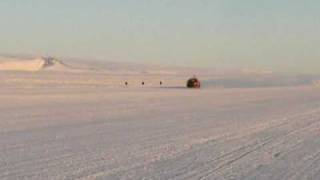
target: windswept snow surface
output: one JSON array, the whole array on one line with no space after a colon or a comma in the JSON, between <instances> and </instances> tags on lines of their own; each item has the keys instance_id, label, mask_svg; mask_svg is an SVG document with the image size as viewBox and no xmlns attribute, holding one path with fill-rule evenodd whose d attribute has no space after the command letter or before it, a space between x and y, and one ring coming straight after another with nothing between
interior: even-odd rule
<instances>
[{"instance_id":1,"label":"windswept snow surface","mask_svg":"<svg viewBox=\"0 0 320 180\"><path fill-rule=\"evenodd\" d=\"M190 90L182 87L184 77L170 77L170 83L161 88L156 85L143 87L133 86L125 87L119 84L110 87L110 82L117 82L131 77L107 76L105 81L102 76L96 75L92 78L77 74L29 74L0 74L3 82L0 87L0 180L21 179L155 179L260 179L271 180L298 179L320 179L320 89L313 87L249 88L216 89L208 87L200 90ZM152 76L144 78L157 83L160 78ZM24 83L22 77L26 78Z\"/></svg>"}]
</instances>

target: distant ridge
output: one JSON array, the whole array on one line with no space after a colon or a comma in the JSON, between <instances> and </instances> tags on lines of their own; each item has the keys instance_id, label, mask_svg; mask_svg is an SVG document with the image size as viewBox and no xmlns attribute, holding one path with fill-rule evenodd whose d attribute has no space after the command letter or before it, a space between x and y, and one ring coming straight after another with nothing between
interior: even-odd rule
<instances>
[{"instance_id":1,"label":"distant ridge","mask_svg":"<svg viewBox=\"0 0 320 180\"><path fill-rule=\"evenodd\" d=\"M50 56L38 57L30 55L10 55L0 54L0 72L8 71L25 72L57 72L80 73L97 73L101 74L122 75L144 75L148 74L170 76L183 75L189 77L193 75L202 76L214 75L215 76L220 75L226 72L221 70L215 69L205 68L183 67L155 64L127 62L97 59L73 58L68 57L64 57L58 58Z\"/></svg>"},{"instance_id":2,"label":"distant ridge","mask_svg":"<svg viewBox=\"0 0 320 180\"><path fill-rule=\"evenodd\" d=\"M31 59L20 58L8 57L0 57L0 71L24 71L33 72L45 70L63 71L72 69L70 66L57 59L53 57L43 57Z\"/></svg>"}]
</instances>

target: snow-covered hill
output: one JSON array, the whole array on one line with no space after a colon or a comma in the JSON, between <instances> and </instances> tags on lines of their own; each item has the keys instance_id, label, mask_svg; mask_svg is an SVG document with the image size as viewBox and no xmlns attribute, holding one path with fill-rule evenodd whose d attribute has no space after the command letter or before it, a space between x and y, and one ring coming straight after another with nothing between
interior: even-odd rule
<instances>
[{"instance_id":1,"label":"snow-covered hill","mask_svg":"<svg viewBox=\"0 0 320 180\"><path fill-rule=\"evenodd\" d=\"M199 72L206 73L206 71L201 71L197 69L188 68L172 67L135 63L120 62L102 61L94 60L70 59L66 58L60 59L52 57L21 57L23 56L13 57L8 56L6 57L0 57L0 71L8 71L31 72L48 71L52 71L83 72L83 71L96 73L119 74L123 75L126 74L161 74L166 75L187 74L191 74L195 72Z\"/></svg>"},{"instance_id":2,"label":"snow-covered hill","mask_svg":"<svg viewBox=\"0 0 320 180\"><path fill-rule=\"evenodd\" d=\"M60 71L67 70L69 69L68 65L65 64L61 61L52 57L42 57L30 59L22 58L2 57L0 57L0 71L25 71L34 72L44 70L53 70Z\"/></svg>"}]
</instances>

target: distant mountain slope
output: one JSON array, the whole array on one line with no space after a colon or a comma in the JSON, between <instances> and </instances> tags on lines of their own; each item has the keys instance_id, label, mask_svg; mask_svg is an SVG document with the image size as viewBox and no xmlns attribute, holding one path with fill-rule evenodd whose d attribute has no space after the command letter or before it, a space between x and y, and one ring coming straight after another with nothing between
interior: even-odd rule
<instances>
[{"instance_id":1,"label":"distant mountain slope","mask_svg":"<svg viewBox=\"0 0 320 180\"><path fill-rule=\"evenodd\" d=\"M27 72L50 71L56 71L79 72L104 73L111 74L119 74L123 75L128 74L154 74L171 75L186 74L190 75L197 74L205 74L209 71L202 69L190 68L176 67L172 67L160 65L155 65L123 62L101 61L86 59L88 60L76 59L65 59L61 60L53 57L43 57L37 58L18 56L9 56L1 57L0 55L0 71L23 71Z\"/></svg>"},{"instance_id":2,"label":"distant mountain slope","mask_svg":"<svg viewBox=\"0 0 320 180\"><path fill-rule=\"evenodd\" d=\"M61 71L70 69L70 67L62 62L54 58L50 57L45 57L30 59L23 58L5 57L0 57L0 71L27 71L32 72L44 70L52 70Z\"/></svg>"}]
</instances>

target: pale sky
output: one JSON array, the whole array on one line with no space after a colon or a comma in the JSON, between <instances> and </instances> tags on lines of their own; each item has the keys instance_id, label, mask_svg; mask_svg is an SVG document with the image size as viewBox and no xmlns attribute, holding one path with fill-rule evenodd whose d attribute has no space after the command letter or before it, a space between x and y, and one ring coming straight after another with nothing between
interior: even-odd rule
<instances>
[{"instance_id":1,"label":"pale sky","mask_svg":"<svg viewBox=\"0 0 320 180\"><path fill-rule=\"evenodd\" d=\"M0 53L46 55L65 57L77 57L103 59L114 61L142 62L203 67L218 67L225 66L269 69L279 71L312 72L320 73L320 0L315 0L0 0Z\"/></svg>"}]
</instances>

